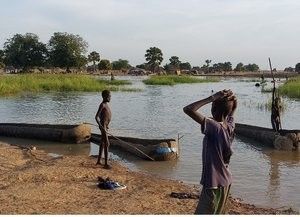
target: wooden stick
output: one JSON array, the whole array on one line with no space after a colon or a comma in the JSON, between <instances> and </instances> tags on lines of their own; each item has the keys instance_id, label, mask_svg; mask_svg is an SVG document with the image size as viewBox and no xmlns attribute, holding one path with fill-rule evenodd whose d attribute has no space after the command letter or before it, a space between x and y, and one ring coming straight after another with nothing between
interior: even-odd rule
<instances>
[{"instance_id":1,"label":"wooden stick","mask_svg":"<svg viewBox=\"0 0 300 217\"><path fill-rule=\"evenodd\" d=\"M142 151L136 147L123 140L120 139L110 133L106 131L107 134L111 136L117 140L122 142L131 147L135 149L142 154L148 158L153 161L155 161L154 159ZM93 125L98 127L100 126L91 123L85 122L83 123L86 124Z\"/></svg>"}]
</instances>

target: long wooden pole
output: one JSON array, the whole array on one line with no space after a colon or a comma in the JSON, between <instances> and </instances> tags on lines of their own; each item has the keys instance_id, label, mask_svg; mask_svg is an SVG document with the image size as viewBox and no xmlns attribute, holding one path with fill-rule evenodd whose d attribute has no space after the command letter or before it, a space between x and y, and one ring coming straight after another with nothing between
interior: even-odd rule
<instances>
[{"instance_id":1,"label":"long wooden pole","mask_svg":"<svg viewBox=\"0 0 300 217\"><path fill-rule=\"evenodd\" d=\"M272 66L270 57L267 59L269 60L269 64L270 68L273 81L272 99L271 116L271 122L273 123L272 116L273 118L273 112L275 105L275 95L276 87L276 83L274 75ZM281 121L279 108L277 108L278 110L279 126L280 129L278 130L281 130ZM277 131L276 127L275 126L275 130L272 123L272 126L273 130Z\"/></svg>"}]
</instances>

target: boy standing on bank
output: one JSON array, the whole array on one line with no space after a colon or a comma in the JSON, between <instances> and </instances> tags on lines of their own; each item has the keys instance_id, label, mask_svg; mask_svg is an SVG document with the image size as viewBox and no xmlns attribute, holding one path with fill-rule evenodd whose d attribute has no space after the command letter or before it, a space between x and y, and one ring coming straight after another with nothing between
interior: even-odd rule
<instances>
[{"instance_id":1,"label":"boy standing on bank","mask_svg":"<svg viewBox=\"0 0 300 217\"><path fill-rule=\"evenodd\" d=\"M188 115L195 121L201 125L201 132L205 135L203 140L202 163L203 166L202 171L201 183L203 187L198 204L196 209L195 214L224 214L226 203L232 181L231 173L228 168L229 163L232 152L232 147L231 147L234 136L234 131L235 125L233 116L237 106L237 100L232 91L230 90L222 90L209 97L193 103L183 108L184 112ZM197 110L208 103L212 103L211 111L213 118L207 118Z\"/></svg>"},{"instance_id":2,"label":"boy standing on bank","mask_svg":"<svg viewBox=\"0 0 300 217\"><path fill-rule=\"evenodd\" d=\"M111 167L108 163L108 151L110 143L109 142L108 138L107 131L109 128L109 124L111 120L111 110L108 103L110 102L111 98L111 94L109 90L105 90L103 91L102 92L102 96L103 100L100 105L95 117L97 123L98 123L100 131L101 131L101 140L97 162L96 164L101 164L101 159L103 151L104 151L105 162L104 167L106 169L110 169Z\"/></svg>"}]
</instances>

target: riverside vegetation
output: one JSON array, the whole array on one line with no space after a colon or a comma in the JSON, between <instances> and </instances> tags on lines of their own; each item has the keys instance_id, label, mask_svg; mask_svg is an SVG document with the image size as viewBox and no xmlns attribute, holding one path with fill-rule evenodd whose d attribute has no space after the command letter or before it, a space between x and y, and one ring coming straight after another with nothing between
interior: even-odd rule
<instances>
[{"instance_id":1,"label":"riverside vegetation","mask_svg":"<svg viewBox=\"0 0 300 217\"><path fill-rule=\"evenodd\" d=\"M139 89L134 88L124 87L124 85L128 85L132 82L124 80L112 80L114 81L93 78L93 77L88 75L68 74L67 75L63 74L58 75L48 74L20 74L18 75L7 75L1 76L0 85L0 96L16 95L25 92L37 92L58 91L62 91L66 92L71 91L77 91L92 92L101 91L107 89L113 91L139 91Z\"/></svg>"},{"instance_id":2,"label":"riverside vegetation","mask_svg":"<svg viewBox=\"0 0 300 217\"><path fill-rule=\"evenodd\" d=\"M286 82L286 83L279 87L279 89L280 93L289 97L294 98L300 99L300 76L296 76L298 77L292 78Z\"/></svg>"},{"instance_id":3,"label":"riverside vegetation","mask_svg":"<svg viewBox=\"0 0 300 217\"><path fill-rule=\"evenodd\" d=\"M154 75L143 81L146 85L173 85L183 83L199 83L212 82L216 82L221 81L217 78L212 78L208 77L204 79L202 79L190 76L184 75L180 76L174 75Z\"/></svg>"}]
</instances>

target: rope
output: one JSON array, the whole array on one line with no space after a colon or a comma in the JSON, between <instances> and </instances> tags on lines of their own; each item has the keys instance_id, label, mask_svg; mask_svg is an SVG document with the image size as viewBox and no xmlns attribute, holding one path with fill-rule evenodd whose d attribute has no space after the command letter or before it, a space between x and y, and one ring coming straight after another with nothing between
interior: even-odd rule
<instances>
[{"instance_id":1,"label":"rope","mask_svg":"<svg viewBox=\"0 0 300 217\"><path fill-rule=\"evenodd\" d=\"M142 154L148 158L153 161L155 161L154 159L142 151L136 147L125 141L120 139L117 137L106 131L107 134L111 136L117 140L122 142L131 147L135 149ZM82 123L85 124L87 124L99 127L98 125L86 122Z\"/></svg>"}]
</instances>

